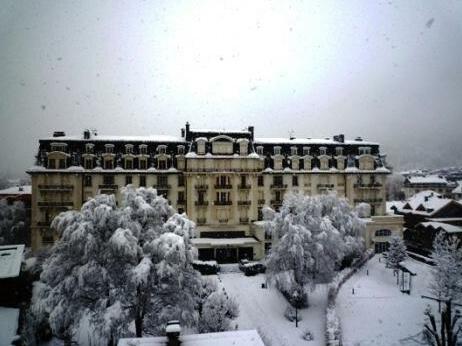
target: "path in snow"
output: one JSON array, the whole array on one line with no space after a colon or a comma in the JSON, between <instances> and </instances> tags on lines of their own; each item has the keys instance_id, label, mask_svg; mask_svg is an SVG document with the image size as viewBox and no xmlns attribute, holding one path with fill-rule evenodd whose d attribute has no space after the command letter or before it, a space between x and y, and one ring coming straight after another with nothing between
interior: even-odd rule
<instances>
[{"instance_id":1,"label":"path in snow","mask_svg":"<svg viewBox=\"0 0 462 346\"><path fill-rule=\"evenodd\" d=\"M239 304L240 312L239 316L236 322L239 330L253 329L257 329L262 337L266 346L295 346L299 345L310 346L324 345L325 313L327 294L327 289L326 285L318 285L315 291L309 295L310 303L310 308L299 310L303 320L299 323L299 327L295 329L295 323L287 320L283 315L288 304L283 296L275 289L262 289L261 285L265 280L265 276L261 274L253 277L247 277L240 273L222 273L219 276L223 285L230 296L234 297ZM307 330L311 331L314 335L314 341L309 342L302 339L303 332Z\"/></svg>"},{"instance_id":2,"label":"path in snow","mask_svg":"<svg viewBox=\"0 0 462 346\"><path fill-rule=\"evenodd\" d=\"M393 270L385 267L384 259L379 263L379 255L376 255L357 273L343 285L337 298L337 307L341 320L344 346L361 346L372 345L376 346L415 345L415 336L421 332L423 328L424 317L423 313L427 305L432 303L421 298L422 294L429 295L428 287L431 276L431 267L411 259L405 261L406 266L418 275L412 278L412 290L411 295L401 293L396 283L396 278L393 274ZM369 275L366 275L366 270L369 270ZM354 295L351 293L354 287Z\"/></svg>"}]
</instances>

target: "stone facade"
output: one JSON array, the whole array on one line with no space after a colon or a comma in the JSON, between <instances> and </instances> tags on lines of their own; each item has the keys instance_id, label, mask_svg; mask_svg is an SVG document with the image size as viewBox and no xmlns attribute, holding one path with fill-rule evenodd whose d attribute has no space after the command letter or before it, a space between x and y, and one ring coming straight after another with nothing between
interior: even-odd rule
<instances>
[{"instance_id":1,"label":"stone facade","mask_svg":"<svg viewBox=\"0 0 462 346\"><path fill-rule=\"evenodd\" d=\"M28 171L32 178L32 246L36 249L53 242L57 237L50 228L51 219L61 211L80 208L87 199L99 193L113 193L119 201L121 188L128 184L153 187L168 199L171 205L180 212L186 212L189 218L196 222L199 236L194 242L199 251L200 258L206 260L218 257L222 261L231 261L242 258L261 259L272 243L262 230L262 209L265 205L278 209L286 193L295 192L311 195L335 192L340 196L348 199L353 205L363 202L371 204L371 220L380 216L369 228L386 228L388 220L385 216L385 180L389 171L385 166L384 157L379 153L379 144L358 139L345 141L343 134L327 139L277 138L254 138L254 127L242 131L194 130L187 123L180 137L163 136L129 137L99 136L86 130L82 137L70 137L61 132L55 132L53 137L40 140L36 166ZM366 237L369 241L368 246L373 246L373 237ZM397 222L390 219L392 225Z\"/></svg>"}]
</instances>

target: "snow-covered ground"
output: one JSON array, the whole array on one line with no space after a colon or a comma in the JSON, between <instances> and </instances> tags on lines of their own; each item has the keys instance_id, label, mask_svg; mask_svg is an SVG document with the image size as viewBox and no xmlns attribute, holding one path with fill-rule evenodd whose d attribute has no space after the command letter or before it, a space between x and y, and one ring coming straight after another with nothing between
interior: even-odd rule
<instances>
[{"instance_id":1,"label":"snow-covered ground","mask_svg":"<svg viewBox=\"0 0 462 346\"><path fill-rule=\"evenodd\" d=\"M404 262L407 268L417 274L412 279L412 290L410 295L401 293L396 283L396 279L391 269L385 267L384 260L379 261L380 256L376 255L357 273L343 285L337 298L337 307L341 320L344 346L352 346L381 345L385 346L402 345L416 345L415 340L420 340L420 333L423 328L425 306L431 304L435 312L436 306L431 301L421 298L421 295L430 295L428 288L431 277L431 266L409 259ZM370 272L366 276L366 270ZM354 295L351 293L354 287Z\"/></svg>"},{"instance_id":2,"label":"snow-covered ground","mask_svg":"<svg viewBox=\"0 0 462 346\"><path fill-rule=\"evenodd\" d=\"M239 330L257 329L266 346L295 346L299 345L310 346L325 345L324 331L325 327L325 312L327 296L327 285L319 285L309 296L310 308L299 310L302 318L297 329L294 322L289 322L284 316L284 312L288 304L284 297L274 288L262 289L261 284L265 282L265 276L261 274L251 277L247 277L242 273L227 272L219 275L227 293L236 299L239 304L240 312L236 322ZM306 341L302 339L303 332L308 330L314 335L314 341Z\"/></svg>"},{"instance_id":3,"label":"snow-covered ground","mask_svg":"<svg viewBox=\"0 0 462 346\"><path fill-rule=\"evenodd\" d=\"M6 345L10 345L12 340L13 340L17 333L18 325L19 309L13 308L0 307L0 346Z\"/></svg>"}]
</instances>

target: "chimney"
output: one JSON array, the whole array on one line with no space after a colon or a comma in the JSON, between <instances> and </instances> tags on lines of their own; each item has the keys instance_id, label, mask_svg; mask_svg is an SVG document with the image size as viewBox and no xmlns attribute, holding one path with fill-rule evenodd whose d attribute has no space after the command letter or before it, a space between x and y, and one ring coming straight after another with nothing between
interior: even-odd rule
<instances>
[{"instance_id":1,"label":"chimney","mask_svg":"<svg viewBox=\"0 0 462 346\"><path fill-rule=\"evenodd\" d=\"M185 129L185 138L188 142L191 138L189 137L191 137L190 134L190 126L189 122L186 122Z\"/></svg>"},{"instance_id":2,"label":"chimney","mask_svg":"<svg viewBox=\"0 0 462 346\"><path fill-rule=\"evenodd\" d=\"M185 130L183 127L181 130L181 137L184 138L185 136Z\"/></svg>"},{"instance_id":3,"label":"chimney","mask_svg":"<svg viewBox=\"0 0 462 346\"><path fill-rule=\"evenodd\" d=\"M180 324L178 320L172 320L167 323L166 332L167 342L167 346L180 346L181 344L179 338L181 330Z\"/></svg>"},{"instance_id":4,"label":"chimney","mask_svg":"<svg viewBox=\"0 0 462 346\"><path fill-rule=\"evenodd\" d=\"M85 140L91 139L90 138L90 134L91 136L90 130L86 129L83 133L83 136Z\"/></svg>"},{"instance_id":5,"label":"chimney","mask_svg":"<svg viewBox=\"0 0 462 346\"><path fill-rule=\"evenodd\" d=\"M344 134L339 134L338 137L338 141L342 143L344 143L345 139L345 138Z\"/></svg>"},{"instance_id":6,"label":"chimney","mask_svg":"<svg viewBox=\"0 0 462 346\"><path fill-rule=\"evenodd\" d=\"M248 130L251 134L251 139L253 142L254 138L254 126L250 126L249 125Z\"/></svg>"},{"instance_id":7,"label":"chimney","mask_svg":"<svg viewBox=\"0 0 462 346\"><path fill-rule=\"evenodd\" d=\"M54 131L53 133L53 137L63 137L65 136L65 132L63 131Z\"/></svg>"},{"instance_id":8,"label":"chimney","mask_svg":"<svg viewBox=\"0 0 462 346\"><path fill-rule=\"evenodd\" d=\"M355 141L357 141L362 142L362 140L363 142L362 137L358 137L360 136L356 137Z\"/></svg>"}]
</instances>

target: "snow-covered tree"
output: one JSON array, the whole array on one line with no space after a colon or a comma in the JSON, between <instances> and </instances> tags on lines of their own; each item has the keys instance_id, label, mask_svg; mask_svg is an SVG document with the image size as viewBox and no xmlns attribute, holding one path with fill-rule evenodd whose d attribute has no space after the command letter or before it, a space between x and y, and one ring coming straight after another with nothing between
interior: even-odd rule
<instances>
[{"instance_id":1,"label":"snow-covered tree","mask_svg":"<svg viewBox=\"0 0 462 346\"><path fill-rule=\"evenodd\" d=\"M371 215L371 208L370 204L366 203L359 203L355 208L356 214L357 212L358 217L363 218L369 218Z\"/></svg>"},{"instance_id":2,"label":"snow-covered tree","mask_svg":"<svg viewBox=\"0 0 462 346\"><path fill-rule=\"evenodd\" d=\"M459 247L459 241L457 238L448 236L445 233L441 232L437 234L433 243L433 250L432 255L435 265L432 271L432 280L430 284L430 288L432 292L436 297L444 299L460 300L462 297L462 251Z\"/></svg>"},{"instance_id":3,"label":"snow-covered tree","mask_svg":"<svg viewBox=\"0 0 462 346\"><path fill-rule=\"evenodd\" d=\"M195 226L183 215L175 214L166 200L150 188L135 189L129 186L123 190L121 208L117 208L114 196L99 195L85 203L79 211L68 211L57 216L51 226L60 234L60 239L51 250L50 256L44 263L41 278L34 293L34 303L32 309L39 320L46 317L55 335L68 340L75 338L81 324L91 325L96 336L98 344L113 344L118 337L129 334L128 325L134 321L137 336L142 336L143 331L157 332L168 319L177 319L187 326L195 326L198 319L196 308L198 290L200 286L200 274L192 268L191 264L194 253L190 240Z\"/></svg>"},{"instance_id":4,"label":"snow-covered tree","mask_svg":"<svg viewBox=\"0 0 462 346\"><path fill-rule=\"evenodd\" d=\"M29 225L29 219L23 202L17 201L10 205L6 199L0 199L0 245L24 243L26 239L26 235Z\"/></svg>"},{"instance_id":5,"label":"snow-covered tree","mask_svg":"<svg viewBox=\"0 0 462 346\"><path fill-rule=\"evenodd\" d=\"M218 290L216 282L208 279L204 279L202 285L200 297L200 317L198 327L201 333L229 331L231 325L231 321L237 317L239 312L237 303L235 302L233 298L229 297L224 290Z\"/></svg>"},{"instance_id":6,"label":"snow-covered tree","mask_svg":"<svg viewBox=\"0 0 462 346\"><path fill-rule=\"evenodd\" d=\"M407 256L405 243L404 242L401 237L397 236L392 236L389 242L389 248L387 254L387 265L392 268L395 269L398 267L399 263L406 259Z\"/></svg>"},{"instance_id":7,"label":"snow-covered tree","mask_svg":"<svg viewBox=\"0 0 462 346\"><path fill-rule=\"evenodd\" d=\"M339 267L344 259L359 256L364 249L364 243L361 235L365 227L364 223L352 209L346 200L338 198L334 195L306 196L299 194L289 194L285 200L279 212L275 212L269 208L265 208L266 231L272 233L275 243L267 259L267 274L270 280L294 303L292 297L297 295L297 303L306 304L304 287L313 287L315 274L320 274L328 279L332 277L335 269Z\"/></svg>"}]
</instances>

